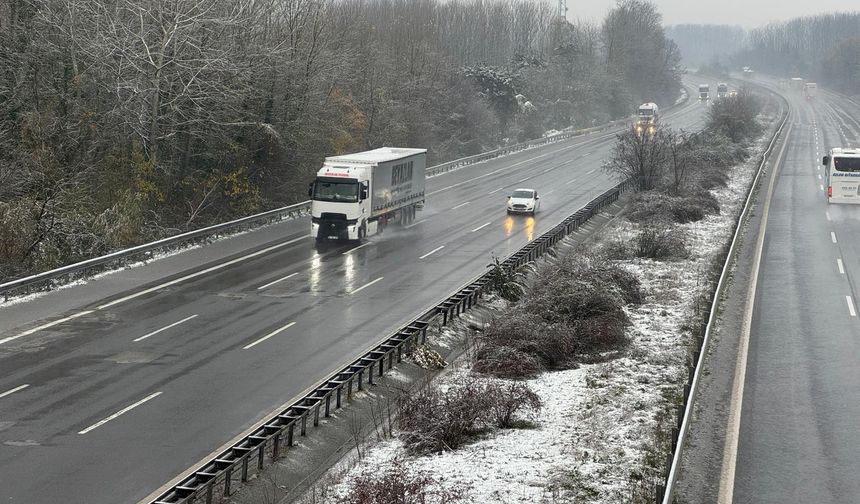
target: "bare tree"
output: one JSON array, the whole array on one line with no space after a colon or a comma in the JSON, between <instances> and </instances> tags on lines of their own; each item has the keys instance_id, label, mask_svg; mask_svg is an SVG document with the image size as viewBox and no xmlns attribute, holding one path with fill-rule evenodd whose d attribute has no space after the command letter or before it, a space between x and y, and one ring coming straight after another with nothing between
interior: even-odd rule
<instances>
[{"instance_id":1,"label":"bare tree","mask_svg":"<svg viewBox=\"0 0 860 504\"><path fill-rule=\"evenodd\" d=\"M635 130L631 129L617 135L617 141L610 158L602 167L605 171L620 180L632 180L638 191L645 191L655 188L664 176L670 156L672 142L674 135L664 128L659 126L653 134L637 134Z\"/></svg>"}]
</instances>

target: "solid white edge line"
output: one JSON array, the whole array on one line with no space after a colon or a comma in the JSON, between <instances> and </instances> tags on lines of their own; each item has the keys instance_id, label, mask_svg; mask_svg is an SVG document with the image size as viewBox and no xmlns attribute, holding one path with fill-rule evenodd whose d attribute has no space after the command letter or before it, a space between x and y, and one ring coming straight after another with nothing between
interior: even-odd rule
<instances>
[{"instance_id":1,"label":"solid white edge line","mask_svg":"<svg viewBox=\"0 0 860 504\"><path fill-rule=\"evenodd\" d=\"M2 393L0 393L0 398L3 398L28 387L29 387L29 384L24 384L19 386Z\"/></svg>"},{"instance_id":2,"label":"solid white edge line","mask_svg":"<svg viewBox=\"0 0 860 504\"><path fill-rule=\"evenodd\" d=\"M251 348L282 332L292 326L296 324L296 322L290 322L284 326L275 330L255 341L243 347L243 351Z\"/></svg>"},{"instance_id":3,"label":"solid white edge line","mask_svg":"<svg viewBox=\"0 0 860 504\"><path fill-rule=\"evenodd\" d=\"M830 232L832 243L836 244L837 242L837 238L835 232L832 231Z\"/></svg>"},{"instance_id":4,"label":"solid white edge line","mask_svg":"<svg viewBox=\"0 0 860 504\"><path fill-rule=\"evenodd\" d=\"M451 210L455 210L459 208L463 207L471 203L470 201L465 201L467 202L462 203L451 208Z\"/></svg>"},{"instance_id":5,"label":"solid white edge line","mask_svg":"<svg viewBox=\"0 0 860 504\"><path fill-rule=\"evenodd\" d=\"M83 435L115 419L133 409L158 396L163 393L160 391L152 394L126 407L110 416L83 430L78 432L79 435Z\"/></svg>"},{"instance_id":6,"label":"solid white edge line","mask_svg":"<svg viewBox=\"0 0 860 504\"><path fill-rule=\"evenodd\" d=\"M272 251L311 237L312 235L308 234L301 237L268 247L263 249L205 269L170 281L118 299L98 306L98 309L101 310L144 295L157 291L163 288L177 284L187 280L201 276L206 274L249 259L260 256Z\"/></svg>"},{"instance_id":7,"label":"solid white edge line","mask_svg":"<svg viewBox=\"0 0 860 504\"><path fill-rule=\"evenodd\" d=\"M423 259L440 250L444 248L446 246L442 245L419 257L419 259Z\"/></svg>"},{"instance_id":8,"label":"solid white edge line","mask_svg":"<svg viewBox=\"0 0 860 504\"><path fill-rule=\"evenodd\" d=\"M133 342L138 342L146 339L150 337L174 327L197 317L199 314L195 314L173 323L140 337L133 340Z\"/></svg>"},{"instance_id":9,"label":"solid white edge line","mask_svg":"<svg viewBox=\"0 0 860 504\"><path fill-rule=\"evenodd\" d=\"M414 227L427 221L427 219L422 219L420 220L415 222L409 225L405 226L404 225L404 229L408 229Z\"/></svg>"},{"instance_id":10,"label":"solid white edge line","mask_svg":"<svg viewBox=\"0 0 860 504\"><path fill-rule=\"evenodd\" d=\"M261 286L257 288L257 290L261 290L269 287L275 284L293 277L299 274L296 272L291 274L271 282Z\"/></svg>"},{"instance_id":11,"label":"solid white edge line","mask_svg":"<svg viewBox=\"0 0 860 504\"><path fill-rule=\"evenodd\" d=\"M351 295L356 293L380 281L385 277L378 277L378 278L362 286L357 288L349 293Z\"/></svg>"},{"instance_id":12,"label":"solid white edge line","mask_svg":"<svg viewBox=\"0 0 860 504\"><path fill-rule=\"evenodd\" d=\"M34 333L42 330L47 329L70 320L93 313L95 310L86 310L42 325L25 331L17 335L8 337L0 340L0 345Z\"/></svg>"},{"instance_id":13,"label":"solid white edge line","mask_svg":"<svg viewBox=\"0 0 860 504\"><path fill-rule=\"evenodd\" d=\"M840 274L845 274L844 266L843 262L841 258L837 258L837 264Z\"/></svg>"},{"instance_id":14,"label":"solid white edge line","mask_svg":"<svg viewBox=\"0 0 860 504\"><path fill-rule=\"evenodd\" d=\"M848 305L850 316L855 317L857 316L854 304L851 296L850 295L846 295L846 301Z\"/></svg>"},{"instance_id":15,"label":"solid white edge line","mask_svg":"<svg viewBox=\"0 0 860 504\"><path fill-rule=\"evenodd\" d=\"M346 251L341 254L343 255L347 255L353 252L354 251L358 250L371 244L373 242L368 241L364 243Z\"/></svg>"},{"instance_id":16,"label":"solid white edge line","mask_svg":"<svg viewBox=\"0 0 860 504\"><path fill-rule=\"evenodd\" d=\"M471 230L471 232L476 232L492 224L490 223L492 222L488 222L476 228Z\"/></svg>"}]
</instances>

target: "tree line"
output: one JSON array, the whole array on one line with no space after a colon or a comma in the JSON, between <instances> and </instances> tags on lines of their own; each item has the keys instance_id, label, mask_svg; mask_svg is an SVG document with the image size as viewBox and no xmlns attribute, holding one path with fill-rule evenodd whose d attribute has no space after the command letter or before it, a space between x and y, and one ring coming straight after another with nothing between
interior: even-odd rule
<instances>
[{"instance_id":1,"label":"tree line","mask_svg":"<svg viewBox=\"0 0 860 504\"><path fill-rule=\"evenodd\" d=\"M388 145L429 148L430 162L440 162L542 135L546 130L585 126L628 115L640 101L672 102L679 88L678 49L664 34L659 13L653 4L640 0L620 0L601 24L573 24L559 18L552 4L537 1L485 0L0 0L0 279L46 269L188 229L304 199L305 186L325 156Z\"/></svg>"}]
</instances>

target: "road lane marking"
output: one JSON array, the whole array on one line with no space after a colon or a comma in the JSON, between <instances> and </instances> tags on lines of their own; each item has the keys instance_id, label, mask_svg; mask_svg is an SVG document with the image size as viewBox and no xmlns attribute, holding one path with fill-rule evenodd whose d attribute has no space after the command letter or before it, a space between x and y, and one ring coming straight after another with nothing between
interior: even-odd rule
<instances>
[{"instance_id":1,"label":"road lane marking","mask_svg":"<svg viewBox=\"0 0 860 504\"><path fill-rule=\"evenodd\" d=\"M820 190L823 191L824 189L823 185L820 184Z\"/></svg>"},{"instance_id":2,"label":"road lane marking","mask_svg":"<svg viewBox=\"0 0 860 504\"><path fill-rule=\"evenodd\" d=\"M451 210L455 210L459 208L463 207L471 203L469 202L471 201L467 201L463 203L462 203L451 208Z\"/></svg>"},{"instance_id":3,"label":"road lane marking","mask_svg":"<svg viewBox=\"0 0 860 504\"><path fill-rule=\"evenodd\" d=\"M296 324L296 322L290 322L284 326L275 330L255 341L243 347L244 351L245 350L249 349L259 344L280 333L284 331L290 327Z\"/></svg>"},{"instance_id":4,"label":"road lane marking","mask_svg":"<svg viewBox=\"0 0 860 504\"><path fill-rule=\"evenodd\" d=\"M555 192L554 188L553 190L550 190L543 193L544 195L545 196L546 196L554 192Z\"/></svg>"},{"instance_id":5,"label":"road lane marking","mask_svg":"<svg viewBox=\"0 0 860 504\"><path fill-rule=\"evenodd\" d=\"M105 309L118 304L159 290L206 274L249 259L260 256L272 251L311 237L309 234L298 238L274 245L252 253L205 269L161 284L98 306L99 310Z\"/></svg>"},{"instance_id":6,"label":"road lane marking","mask_svg":"<svg viewBox=\"0 0 860 504\"><path fill-rule=\"evenodd\" d=\"M286 276L273 281L257 288L257 290L261 290L269 287L275 284L293 277L299 274L296 272Z\"/></svg>"},{"instance_id":7,"label":"road lane marking","mask_svg":"<svg viewBox=\"0 0 860 504\"><path fill-rule=\"evenodd\" d=\"M499 188L494 190L488 193L489 194L493 194L498 192L504 189L506 187L501 187Z\"/></svg>"},{"instance_id":8,"label":"road lane marking","mask_svg":"<svg viewBox=\"0 0 860 504\"><path fill-rule=\"evenodd\" d=\"M83 430L78 432L79 435L83 435L115 419L133 409L162 394L162 392L160 391L152 394L123 409Z\"/></svg>"},{"instance_id":9,"label":"road lane marking","mask_svg":"<svg viewBox=\"0 0 860 504\"><path fill-rule=\"evenodd\" d=\"M854 304L851 296L850 295L846 295L846 301L848 305L849 312L851 317L856 317L856 313Z\"/></svg>"},{"instance_id":10,"label":"road lane marking","mask_svg":"<svg viewBox=\"0 0 860 504\"><path fill-rule=\"evenodd\" d=\"M832 231L830 232L832 243L836 244L837 242L837 238L835 232Z\"/></svg>"},{"instance_id":11,"label":"road lane marking","mask_svg":"<svg viewBox=\"0 0 860 504\"><path fill-rule=\"evenodd\" d=\"M408 229L414 227L427 221L427 219L422 219L420 220L415 222L409 225L403 227L406 229Z\"/></svg>"},{"instance_id":12,"label":"road lane marking","mask_svg":"<svg viewBox=\"0 0 860 504\"><path fill-rule=\"evenodd\" d=\"M826 213L826 217L828 221L829 221L833 220L831 218L831 214L830 216L829 211L824 212Z\"/></svg>"},{"instance_id":13,"label":"road lane marking","mask_svg":"<svg viewBox=\"0 0 860 504\"><path fill-rule=\"evenodd\" d=\"M523 182L528 180L532 177L527 177L523 178L517 181L519 182Z\"/></svg>"},{"instance_id":14,"label":"road lane marking","mask_svg":"<svg viewBox=\"0 0 860 504\"><path fill-rule=\"evenodd\" d=\"M356 293L380 281L385 277L380 277L376 279L354 290L349 293L351 295Z\"/></svg>"},{"instance_id":15,"label":"road lane marking","mask_svg":"<svg viewBox=\"0 0 860 504\"><path fill-rule=\"evenodd\" d=\"M342 255L347 255L351 253L356 250L360 249L367 246L371 244L372 242L367 241L367 242L348 250L342 253Z\"/></svg>"},{"instance_id":16,"label":"road lane marking","mask_svg":"<svg viewBox=\"0 0 860 504\"><path fill-rule=\"evenodd\" d=\"M427 257L444 248L446 246L442 245L419 257L419 259L423 259Z\"/></svg>"},{"instance_id":17,"label":"road lane marking","mask_svg":"<svg viewBox=\"0 0 860 504\"><path fill-rule=\"evenodd\" d=\"M572 179L565 183L565 185L568 185L572 183L577 180L577 178L573 178L575 179Z\"/></svg>"},{"instance_id":18,"label":"road lane marking","mask_svg":"<svg viewBox=\"0 0 860 504\"><path fill-rule=\"evenodd\" d=\"M29 384L24 384L19 386L2 393L0 393L0 398L3 398L28 387L29 387Z\"/></svg>"},{"instance_id":19,"label":"road lane marking","mask_svg":"<svg viewBox=\"0 0 860 504\"><path fill-rule=\"evenodd\" d=\"M134 342L138 342L160 333L195 318L199 315L195 314L161 328L157 330L151 332L143 336L137 338L132 341Z\"/></svg>"},{"instance_id":20,"label":"road lane marking","mask_svg":"<svg viewBox=\"0 0 860 504\"><path fill-rule=\"evenodd\" d=\"M843 262L841 258L837 258L837 263L840 274L845 274L845 272Z\"/></svg>"},{"instance_id":21,"label":"road lane marking","mask_svg":"<svg viewBox=\"0 0 860 504\"><path fill-rule=\"evenodd\" d=\"M823 180L821 179L823 178L821 174L818 174L818 175L819 180Z\"/></svg>"},{"instance_id":22,"label":"road lane marking","mask_svg":"<svg viewBox=\"0 0 860 504\"><path fill-rule=\"evenodd\" d=\"M586 175L589 175L595 172L598 169L593 169L587 172L586 171Z\"/></svg>"},{"instance_id":23,"label":"road lane marking","mask_svg":"<svg viewBox=\"0 0 860 504\"><path fill-rule=\"evenodd\" d=\"M488 222L476 228L471 230L471 232L476 232L492 224L490 223L492 222Z\"/></svg>"},{"instance_id":24,"label":"road lane marking","mask_svg":"<svg viewBox=\"0 0 860 504\"><path fill-rule=\"evenodd\" d=\"M95 310L86 310L42 325L22 332L17 335L8 337L0 340L0 345L34 333L43 330L50 328L62 323L93 313Z\"/></svg>"}]
</instances>

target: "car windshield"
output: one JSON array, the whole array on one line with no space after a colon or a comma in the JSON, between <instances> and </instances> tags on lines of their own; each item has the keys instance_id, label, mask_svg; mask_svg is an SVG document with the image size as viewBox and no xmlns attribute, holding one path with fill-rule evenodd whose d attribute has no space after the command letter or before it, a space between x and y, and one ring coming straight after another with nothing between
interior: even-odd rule
<instances>
[{"instance_id":1,"label":"car windshield","mask_svg":"<svg viewBox=\"0 0 860 504\"><path fill-rule=\"evenodd\" d=\"M336 181L321 179L317 179L314 185L314 190L313 199L318 201L341 202L358 202L359 184L354 180L344 181L336 180Z\"/></svg>"},{"instance_id":2,"label":"car windshield","mask_svg":"<svg viewBox=\"0 0 860 504\"><path fill-rule=\"evenodd\" d=\"M529 199L533 198L533 191L527 190L517 190L519 191L514 191L512 195L512 198L522 198Z\"/></svg>"},{"instance_id":3,"label":"car windshield","mask_svg":"<svg viewBox=\"0 0 860 504\"><path fill-rule=\"evenodd\" d=\"M860 157L835 157L833 161L834 167L837 171L846 172L860 172Z\"/></svg>"},{"instance_id":4,"label":"car windshield","mask_svg":"<svg viewBox=\"0 0 860 504\"><path fill-rule=\"evenodd\" d=\"M639 115L642 116L651 116L653 112L652 111L651 109L639 109Z\"/></svg>"}]
</instances>

